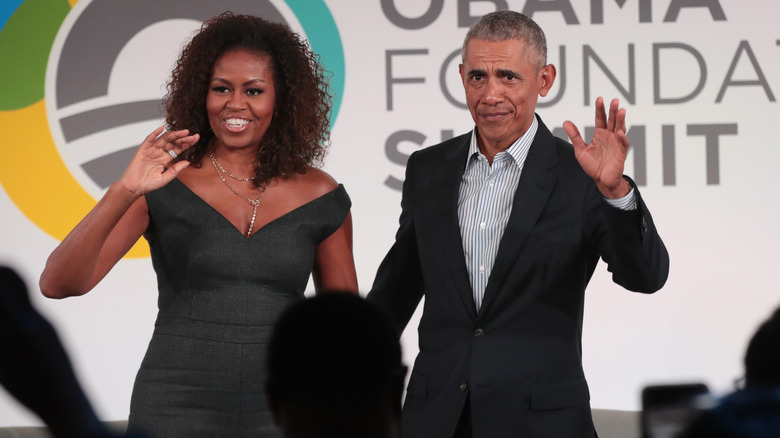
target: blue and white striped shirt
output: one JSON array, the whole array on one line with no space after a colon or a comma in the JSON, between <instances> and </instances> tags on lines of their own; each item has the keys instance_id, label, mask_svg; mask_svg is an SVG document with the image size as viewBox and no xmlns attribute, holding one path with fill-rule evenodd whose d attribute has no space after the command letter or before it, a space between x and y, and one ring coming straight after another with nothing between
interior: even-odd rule
<instances>
[{"instance_id":1,"label":"blue and white striped shirt","mask_svg":"<svg viewBox=\"0 0 780 438\"><path fill-rule=\"evenodd\" d=\"M534 117L531 127L506 150L495 155L492 166L478 148L475 129L472 134L466 166L459 189L458 210L458 217L465 259L477 311L479 311L487 283L494 264L500 242L512 211L513 201L525 161L538 128L538 120ZM613 200L606 199L611 205L626 210L632 210L636 208L635 194L633 188L625 197Z\"/></svg>"}]
</instances>

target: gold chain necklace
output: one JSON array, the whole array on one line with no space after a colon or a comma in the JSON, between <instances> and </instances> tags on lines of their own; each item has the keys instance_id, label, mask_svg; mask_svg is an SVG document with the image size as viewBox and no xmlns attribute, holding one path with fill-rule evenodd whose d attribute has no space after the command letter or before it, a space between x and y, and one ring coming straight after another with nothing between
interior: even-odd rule
<instances>
[{"instance_id":1,"label":"gold chain necklace","mask_svg":"<svg viewBox=\"0 0 780 438\"><path fill-rule=\"evenodd\" d=\"M243 182L247 182L253 180L253 177L241 178L237 177L228 171L217 161L213 155L213 151L209 150L210 157L212 158L212 162L217 169L223 174L227 175L231 178L237 181Z\"/></svg>"},{"instance_id":2,"label":"gold chain necklace","mask_svg":"<svg viewBox=\"0 0 780 438\"><path fill-rule=\"evenodd\" d=\"M214 155L213 150L209 149L208 154L213 165L223 183L224 183L231 192L250 203L253 207L253 212L246 236L248 239L251 235L256 216L257 208L265 192L265 188L264 187L257 198L253 200L240 193L228 183L223 174L226 174L239 181L248 181L252 178L242 179L236 178L224 169L216 159Z\"/></svg>"}]
</instances>

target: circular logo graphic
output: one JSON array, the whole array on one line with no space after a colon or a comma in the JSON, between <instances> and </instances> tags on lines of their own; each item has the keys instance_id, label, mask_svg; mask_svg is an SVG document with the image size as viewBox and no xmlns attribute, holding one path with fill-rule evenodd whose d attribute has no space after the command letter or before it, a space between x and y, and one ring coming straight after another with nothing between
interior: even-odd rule
<instances>
[{"instance_id":1,"label":"circular logo graphic","mask_svg":"<svg viewBox=\"0 0 780 438\"><path fill-rule=\"evenodd\" d=\"M261 16L269 20L284 23L307 39L326 69L334 74L330 84L334 99L331 124L335 121L344 87L344 59L340 36L329 10L321 0L101 0L25 0L0 6L0 59L14 59L0 73L0 86L5 97L0 105L0 128L4 134L0 141L6 159L0 161L0 183L18 208L40 228L59 240L88 212L110 184L119 177L142 139L163 121L161 98L165 92L164 85L181 48L203 21L224 11ZM148 257L148 245L141 241L129 252L131 257Z\"/></svg>"}]
</instances>

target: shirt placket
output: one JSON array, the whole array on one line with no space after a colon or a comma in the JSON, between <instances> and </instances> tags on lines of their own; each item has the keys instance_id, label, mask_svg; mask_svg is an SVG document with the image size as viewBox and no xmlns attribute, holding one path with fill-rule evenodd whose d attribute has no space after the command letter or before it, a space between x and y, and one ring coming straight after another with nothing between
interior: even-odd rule
<instances>
[{"instance_id":1,"label":"shirt placket","mask_svg":"<svg viewBox=\"0 0 780 438\"><path fill-rule=\"evenodd\" d=\"M492 164L488 164L485 157L480 157L480 184L477 209L478 213L477 221L478 227L477 235L478 249L476 253L474 281L475 303L477 311L480 309L484 294L494 262L495 254L494 248L497 244L495 227L496 221L496 180L505 167L507 156L503 153L496 156Z\"/></svg>"}]
</instances>

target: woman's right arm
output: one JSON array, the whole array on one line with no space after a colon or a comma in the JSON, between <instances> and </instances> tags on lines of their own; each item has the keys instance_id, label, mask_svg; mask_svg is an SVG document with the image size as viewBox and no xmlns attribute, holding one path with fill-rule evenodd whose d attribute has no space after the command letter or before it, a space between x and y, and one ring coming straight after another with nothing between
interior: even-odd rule
<instances>
[{"instance_id":1,"label":"woman's right arm","mask_svg":"<svg viewBox=\"0 0 780 438\"><path fill-rule=\"evenodd\" d=\"M106 194L81 222L72 230L48 258L39 283L42 294L50 298L62 298L84 294L91 290L130 249L141 236L148 225L149 219L145 198L136 196L122 187L117 183L113 183L109 188Z\"/></svg>"},{"instance_id":2,"label":"woman's right arm","mask_svg":"<svg viewBox=\"0 0 780 438\"><path fill-rule=\"evenodd\" d=\"M185 130L170 132L160 135L164 128L160 127L149 135L141 145L120 179L109 187L105 195L81 222L72 230L48 258L39 284L44 297L56 298L83 295L93 288L130 249L143 234L149 223L148 209L144 195L165 185L178 175L190 163L183 161L172 164L168 150L172 149L178 154L195 144L199 138L197 134L191 135Z\"/></svg>"}]
</instances>

